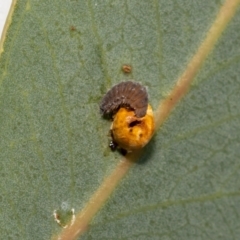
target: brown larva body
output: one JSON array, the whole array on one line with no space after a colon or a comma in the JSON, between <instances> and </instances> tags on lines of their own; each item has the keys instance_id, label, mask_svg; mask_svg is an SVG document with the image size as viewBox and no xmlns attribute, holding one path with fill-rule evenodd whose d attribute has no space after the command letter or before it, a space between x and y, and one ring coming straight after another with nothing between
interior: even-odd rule
<instances>
[{"instance_id":1,"label":"brown larva body","mask_svg":"<svg viewBox=\"0 0 240 240\"><path fill-rule=\"evenodd\" d=\"M126 81L118 84L112 87L106 94L103 98L101 103L100 106L100 110L103 115L116 113L115 112L121 107L126 107L134 110L136 117L141 117L145 116L147 110L148 104L148 96L146 88L140 84L136 82L130 81Z\"/></svg>"}]
</instances>

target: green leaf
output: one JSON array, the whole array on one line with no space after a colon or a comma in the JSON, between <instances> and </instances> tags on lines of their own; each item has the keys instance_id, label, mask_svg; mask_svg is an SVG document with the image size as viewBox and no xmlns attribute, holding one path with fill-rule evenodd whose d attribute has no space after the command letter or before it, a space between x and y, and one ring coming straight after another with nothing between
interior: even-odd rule
<instances>
[{"instance_id":1,"label":"green leaf","mask_svg":"<svg viewBox=\"0 0 240 240\"><path fill-rule=\"evenodd\" d=\"M192 1L188 0L174 1L110 1L18 0L6 38L0 61L0 135L0 230L2 239L48 239L61 232L62 228L54 220L54 211L67 213L69 222L69 210L74 208L77 213L82 210L104 179L108 177L122 158L120 154L111 152L108 146L108 134L110 122L102 119L99 113L99 102L108 89L115 84L125 79L134 79L147 86L152 106L156 110L161 100L168 96L178 79L205 38L207 32L215 20L223 1ZM240 235L240 189L239 185L240 171L240 106L239 102L240 88L240 13L238 9L195 78L188 92L161 127L145 150L139 162L135 164L93 220L81 239L235 239ZM130 75L124 75L120 67L126 63L132 64L133 70Z\"/></svg>"}]
</instances>

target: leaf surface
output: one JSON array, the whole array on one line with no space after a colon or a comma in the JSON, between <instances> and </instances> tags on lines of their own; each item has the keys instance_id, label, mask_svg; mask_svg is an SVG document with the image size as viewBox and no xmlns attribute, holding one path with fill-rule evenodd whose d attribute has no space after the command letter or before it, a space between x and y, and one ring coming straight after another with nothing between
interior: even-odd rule
<instances>
[{"instance_id":1,"label":"leaf surface","mask_svg":"<svg viewBox=\"0 0 240 240\"><path fill-rule=\"evenodd\" d=\"M108 134L110 122L101 118L99 112L99 103L108 89L115 84L125 79L134 79L147 86L152 106L156 110L160 101L167 96L205 37L208 30L214 21L224 1L108 1L18 0L0 59L0 187L0 231L3 239L48 239L62 230L53 219L54 209L69 212L73 207L77 213L81 211L104 179L110 174L121 159L119 153L112 153L108 147ZM138 163L133 166L80 239L237 239L240 234L240 190L239 186L240 170L240 106L239 102L240 86L240 13L238 9L194 80L188 92L158 131L146 149ZM133 70L130 75L124 75L121 70L121 66L126 63L132 64Z\"/></svg>"}]
</instances>

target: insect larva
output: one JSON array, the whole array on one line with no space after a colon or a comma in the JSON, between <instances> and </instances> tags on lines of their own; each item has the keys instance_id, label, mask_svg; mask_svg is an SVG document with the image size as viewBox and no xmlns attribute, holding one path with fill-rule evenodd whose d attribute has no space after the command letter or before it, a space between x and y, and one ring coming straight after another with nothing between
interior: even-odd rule
<instances>
[{"instance_id":1,"label":"insect larva","mask_svg":"<svg viewBox=\"0 0 240 240\"><path fill-rule=\"evenodd\" d=\"M137 117L141 117L145 116L147 110L148 104L148 96L146 88L140 84L136 82L130 81L124 81L112 87L106 94L103 98L100 105L100 110L101 114L105 115L109 114L113 114L121 107L125 107L134 110L136 118Z\"/></svg>"}]
</instances>

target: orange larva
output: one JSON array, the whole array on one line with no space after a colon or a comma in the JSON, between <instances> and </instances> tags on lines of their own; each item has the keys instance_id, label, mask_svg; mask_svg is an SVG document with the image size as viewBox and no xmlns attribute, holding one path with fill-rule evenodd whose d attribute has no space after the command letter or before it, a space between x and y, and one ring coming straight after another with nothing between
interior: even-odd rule
<instances>
[{"instance_id":1,"label":"orange larva","mask_svg":"<svg viewBox=\"0 0 240 240\"><path fill-rule=\"evenodd\" d=\"M113 151L118 147L126 152L128 152L143 148L149 141L154 133L155 127L153 112L151 107L148 103L148 95L145 87L138 83L131 81L126 81L118 84L108 91L102 100L100 106L100 110L103 115L113 115L113 120L111 130L112 141L110 142L109 146Z\"/></svg>"},{"instance_id":2,"label":"orange larva","mask_svg":"<svg viewBox=\"0 0 240 240\"><path fill-rule=\"evenodd\" d=\"M103 98L100 105L100 111L102 115L111 115L117 112L117 111L120 107L124 107L129 109L134 110L136 117L143 117L146 113L148 105L148 96L146 88L139 83L131 81L124 81L112 87L106 94Z\"/></svg>"},{"instance_id":3,"label":"orange larva","mask_svg":"<svg viewBox=\"0 0 240 240\"><path fill-rule=\"evenodd\" d=\"M135 116L134 111L124 108L120 108L114 117L113 122L111 128L111 132L113 143L123 149L129 152L135 150L143 148L147 144L151 138L154 132L155 126L152 108L148 104L147 112L145 116L139 118Z\"/></svg>"}]
</instances>

